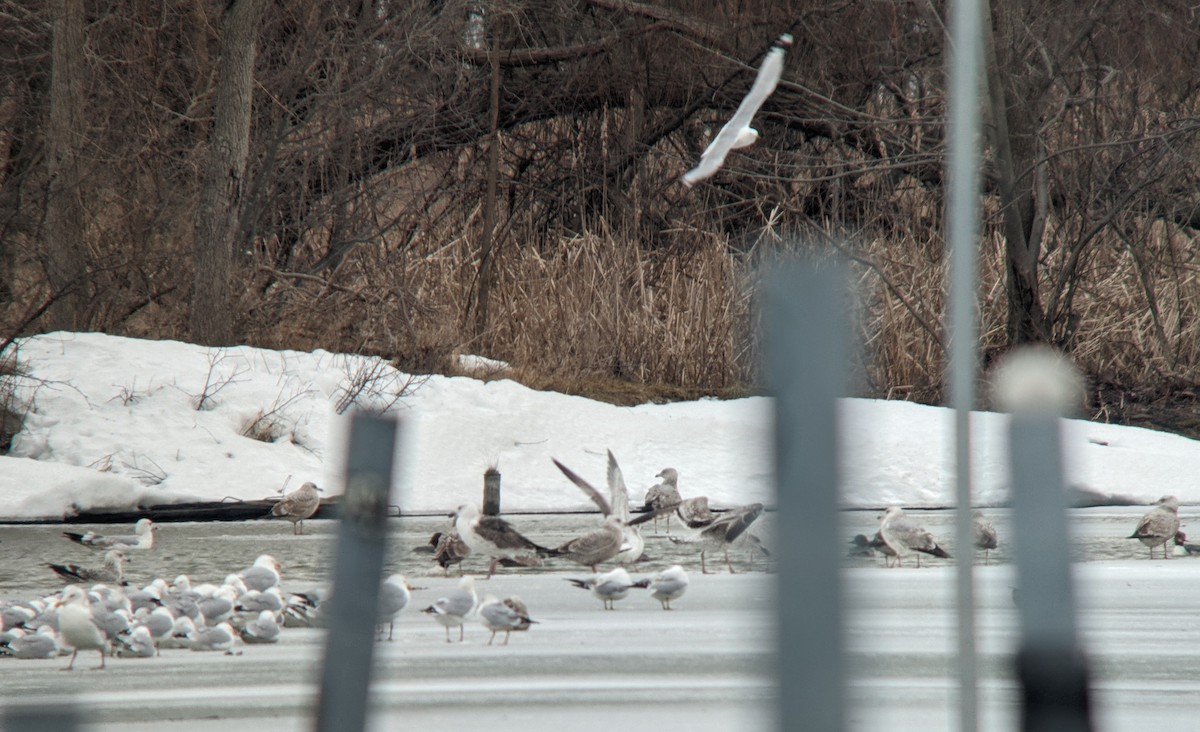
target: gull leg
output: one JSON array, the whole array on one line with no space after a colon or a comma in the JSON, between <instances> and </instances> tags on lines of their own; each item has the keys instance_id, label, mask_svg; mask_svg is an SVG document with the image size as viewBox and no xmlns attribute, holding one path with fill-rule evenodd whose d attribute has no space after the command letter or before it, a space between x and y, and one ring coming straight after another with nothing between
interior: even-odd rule
<instances>
[{"instance_id":1,"label":"gull leg","mask_svg":"<svg viewBox=\"0 0 1200 732\"><path fill-rule=\"evenodd\" d=\"M77 655L78 650L76 648L73 652L70 660L68 666L61 670L65 671L71 671Z\"/></svg>"},{"instance_id":2,"label":"gull leg","mask_svg":"<svg viewBox=\"0 0 1200 732\"><path fill-rule=\"evenodd\" d=\"M705 550L701 550L701 554L702 574L708 574L705 565Z\"/></svg>"},{"instance_id":3,"label":"gull leg","mask_svg":"<svg viewBox=\"0 0 1200 732\"><path fill-rule=\"evenodd\" d=\"M105 663L105 654L103 649L99 649L98 652L100 656L100 665L97 667L93 667L93 670L103 670L106 668Z\"/></svg>"},{"instance_id":4,"label":"gull leg","mask_svg":"<svg viewBox=\"0 0 1200 732\"><path fill-rule=\"evenodd\" d=\"M507 646L508 644L511 631L506 629L506 633L503 645Z\"/></svg>"},{"instance_id":5,"label":"gull leg","mask_svg":"<svg viewBox=\"0 0 1200 732\"><path fill-rule=\"evenodd\" d=\"M724 555L730 574L734 574L736 573L732 566L732 564L729 558L728 551L728 547L724 551Z\"/></svg>"},{"instance_id":6,"label":"gull leg","mask_svg":"<svg viewBox=\"0 0 1200 732\"><path fill-rule=\"evenodd\" d=\"M494 639L496 632L495 630L492 630L491 635L487 644L487 645L491 646L494 640Z\"/></svg>"},{"instance_id":7,"label":"gull leg","mask_svg":"<svg viewBox=\"0 0 1200 732\"><path fill-rule=\"evenodd\" d=\"M387 641L393 641L394 620L389 622L389 631Z\"/></svg>"},{"instance_id":8,"label":"gull leg","mask_svg":"<svg viewBox=\"0 0 1200 732\"><path fill-rule=\"evenodd\" d=\"M449 626L444 626L445 630L446 638L446 642L450 644L451 640L449 630Z\"/></svg>"},{"instance_id":9,"label":"gull leg","mask_svg":"<svg viewBox=\"0 0 1200 732\"><path fill-rule=\"evenodd\" d=\"M488 574L484 579L489 579L491 578L498 563L498 557L493 557L489 566Z\"/></svg>"},{"instance_id":10,"label":"gull leg","mask_svg":"<svg viewBox=\"0 0 1200 732\"><path fill-rule=\"evenodd\" d=\"M460 642L461 644L464 640L464 624L460 624L459 626L460 630Z\"/></svg>"}]
</instances>

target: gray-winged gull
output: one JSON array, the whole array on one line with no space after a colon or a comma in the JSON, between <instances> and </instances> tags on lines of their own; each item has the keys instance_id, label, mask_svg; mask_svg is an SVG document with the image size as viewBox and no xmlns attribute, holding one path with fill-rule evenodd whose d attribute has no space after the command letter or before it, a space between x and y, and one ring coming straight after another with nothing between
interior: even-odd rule
<instances>
[{"instance_id":1,"label":"gray-winged gull","mask_svg":"<svg viewBox=\"0 0 1200 732\"><path fill-rule=\"evenodd\" d=\"M319 492L324 492L312 482L305 482L299 488L283 496L271 509L270 516L279 518L283 518L292 522L294 534L303 534L303 520L308 518L315 514L320 504Z\"/></svg>"},{"instance_id":2,"label":"gray-winged gull","mask_svg":"<svg viewBox=\"0 0 1200 732\"><path fill-rule=\"evenodd\" d=\"M998 535L993 525L989 522L981 511L974 511L972 515L972 525L973 543L976 548L984 550L985 554L985 564L990 564L990 551L996 549L998 545Z\"/></svg>"},{"instance_id":3,"label":"gray-winged gull","mask_svg":"<svg viewBox=\"0 0 1200 732\"><path fill-rule=\"evenodd\" d=\"M76 564L48 564L49 568L65 581L71 583L120 583L123 578L123 567L125 560L124 554L119 549L110 549L105 553L103 565L93 567L89 567Z\"/></svg>"},{"instance_id":4,"label":"gray-winged gull","mask_svg":"<svg viewBox=\"0 0 1200 732\"><path fill-rule=\"evenodd\" d=\"M493 595L488 595L485 600L478 608L478 615L481 622L491 633L487 645L492 645L497 632L501 631L506 632L503 645L507 645L512 631L527 629L530 624L537 622L528 617L527 611L518 611L508 600L502 601Z\"/></svg>"},{"instance_id":5,"label":"gray-winged gull","mask_svg":"<svg viewBox=\"0 0 1200 732\"><path fill-rule=\"evenodd\" d=\"M613 558L621 564L637 562L641 557L644 549L644 540L637 525L658 515L631 520L628 492L620 467L610 449L607 453L607 471L606 476L610 499L606 499L594 486L557 460L552 461L568 479L583 491L598 507L606 518L597 529L562 545L557 550L557 555L569 558L596 571L596 565Z\"/></svg>"},{"instance_id":6,"label":"gray-winged gull","mask_svg":"<svg viewBox=\"0 0 1200 732\"><path fill-rule=\"evenodd\" d=\"M655 599L659 600L664 610L672 610L670 603L682 597L689 585L688 575L681 565L675 565L658 573L650 584L651 596Z\"/></svg>"},{"instance_id":7,"label":"gray-winged gull","mask_svg":"<svg viewBox=\"0 0 1200 732\"><path fill-rule=\"evenodd\" d=\"M382 638L383 623L387 623L388 627L387 640L391 641L393 637L394 623L396 616L406 607L410 600L410 588L403 574L392 574L381 584L378 600L379 604L377 626L377 638Z\"/></svg>"},{"instance_id":8,"label":"gray-winged gull","mask_svg":"<svg viewBox=\"0 0 1200 732\"><path fill-rule=\"evenodd\" d=\"M460 642L463 642L463 626L466 618L475 608L478 602L473 579L468 576L461 579L457 588L446 595L437 599L434 603L422 611L432 615L435 620L445 628L446 636L446 642L451 642L450 633L450 628L457 626L460 630Z\"/></svg>"},{"instance_id":9,"label":"gray-winged gull","mask_svg":"<svg viewBox=\"0 0 1200 732\"><path fill-rule=\"evenodd\" d=\"M243 641L248 644L266 644L278 642L281 635L281 628L275 614L268 610L261 610L257 617L244 623L240 630L240 635Z\"/></svg>"},{"instance_id":10,"label":"gray-winged gull","mask_svg":"<svg viewBox=\"0 0 1200 732\"><path fill-rule=\"evenodd\" d=\"M880 536L888 549L896 558L896 566L900 566L903 558L911 550L917 552L917 566L920 567L920 554L924 553L943 558L949 558L949 554L944 551L938 544L932 533L905 514L902 509L896 506L889 506L881 517Z\"/></svg>"},{"instance_id":11,"label":"gray-winged gull","mask_svg":"<svg viewBox=\"0 0 1200 732\"><path fill-rule=\"evenodd\" d=\"M92 618L90 599L81 587L70 586L64 589L58 613L59 630L65 645L73 649L70 661L65 670L71 670L79 650L97 650L100 655L100 665L97 669L105 669L105 653L108 643L108 639Z\"/></svg>"},{"instance_id":12,"label":"gray-winged gull","mask_svg":"<svg viewBox=\"0 0 1200 732\"><path fill-rule=\"evenodd\" d=\"M1166 543L1173 540L1180 527L1180 520L1178 515L1179 501L1175 496L1165 496L1156 501L1155 507L1144 515L1134 531L1128 538L1134 538L1139 540L1150 549L1150 558L1154 559L1154 547L1163 546L1164 559L1169 558L1170 554L1167 550Z\"/></svg>"},{"instance_id":13,"label":"gray-winged gull","mask_svg":"<svg viewBox=\"0 0 1200 732\"><path fill-rule=\"evenodd\" d=\"M567 578L567 581L580 588L590 590L592 594L603 602L604 610L615 610L614 604L616 600L624 599L632 588L647 588L650 584L649 580L634 581L623 567L618 567L609 572L585 579Z\"/></svg>"},{"instance_id":14,"label":"gray-winged gull","mask_svg":"<svg viewBox=\"0 0 1200 732\"><path fill-rule=\"evenodd\" d=\"M764 508L763 504L755 503L727 511L693 537L669 537L673 543L684 545L696 545L700 547L702 573L706 574L705 553L711 550L722 550L730 573L735 573L728 555L729 546L747 533L747 529L761 514ZM755 542L756 546L761 550L761 542Z\"/></svg>"},{"instance_id":15,"label":"gray-winged gull","mask_svg":"<svg viewBox=\"0 0 1200 732\"><path fill-rule=\"evenodd\" d=\"M704 151L697 166L683 175L681 179L686 186L690 186L715 174L721 167L730 151L750 146L759 139L759 132L750 126L753 118L765 101L774 91L782 74L785 52L792 45L793 37L785 33L778 38L766 56L758 71L755 81L730 120L726 123Z\"/></svg>"},{"instance_id":16,"label":"gray-winged gull","mask_svg":"<svg viewBox=\"0 0 1200 732\"><path fill-rule=\"evenodd\" d=\"M128 551L148 550L152 548L154 536L158 528L149 518L141 518L135 525L135 533L130 535L104 535L93 531L81 532L62 532L65 537L76 543L92 548L102 549L117 548Z\"/></svg>"}]
</instances>

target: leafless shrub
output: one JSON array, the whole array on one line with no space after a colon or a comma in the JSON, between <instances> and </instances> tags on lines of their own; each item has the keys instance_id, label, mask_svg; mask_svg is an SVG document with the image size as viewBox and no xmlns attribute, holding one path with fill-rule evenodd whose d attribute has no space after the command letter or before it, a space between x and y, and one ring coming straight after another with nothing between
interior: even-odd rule
<instances>
[{"instance_id":1,"label":"leafless shrub","mask_svg":"<svg viewBox=\"0 0 1200 732\"><path fill-rule=\"evenodd\" d=\"M20 396L20 383L28 374L27 366L19 361L16 348L9 348L0 355L0 453L7 454L10 449L14 437L23 427L25 416L32 405L32 398L23 401Z\"/></svg>"},{"instance_id":2,"label":"leafless shrub","mask_svg":"<svg viewBox=\"0 0 1200 732\"><path fill-rule=\"evenodd\" d=\"M203 411L211 409L215 406L214 398L218 393L231 384L238 382L238 377L245 373L246 368L239 366L226 373L220 373L219 366L224 362L228 355L224 349L210 349L207 354L208 366L204 385L199 395L193 395L196 411Z\"/></svg>"},{"instance_id":3,"label":"leafless shrub","mask_svg":"<svg viewBox=\"0 0 1200 732\"><path fill-rule=\"evenodd\" d=\"M144 485L152 486L161 484L167 477L167 473L158 463L148 456L133 451L127 459L123 457L121 461L123 468L122 472L130 475L136 480Z\"/></svg>"},{"instance_id":4,"label":"leafless shrub","mask_svg":"<svg viewBox=\"0 0 1200 732\"><path fill-rule=\"evenodd\" d=\"M352 407L375 414L384 414L405 397L413 393L428 380L428 376L416 376L399 371L379 358L347 358L341 364L347 379L334 395L334 407L337 414L343 414Z\"/></svg>"},{"instance_id":5,"label":"leafless shrub","mask_svg":"<svg viewBox=\"0 0 1200 732\"><path fill-rule=\"evenodd\" d=\"M291 442L295 442L295 430L297 423L297 419L287 414L288 407L311 393L307 391L298 391L285 398L280 393L270 406L259 410L253 418L247 421L240 431L240 435L262 442L275 442L287 436Z\"/></svg>"}]
</instances>

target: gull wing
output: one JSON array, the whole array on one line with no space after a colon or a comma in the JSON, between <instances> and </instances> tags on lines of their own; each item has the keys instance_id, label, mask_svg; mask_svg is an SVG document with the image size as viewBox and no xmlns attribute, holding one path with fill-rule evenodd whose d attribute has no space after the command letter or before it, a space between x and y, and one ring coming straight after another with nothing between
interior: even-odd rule
<instances>
[{"instance_id":1,"label":"gull wing","mask_svg":"<svg viewBox=\"0 0 1200 732\"><path fill-rule=\"evenodd\" d=\"M783 70L785 49L791 42L791 36L786 33L768 53L758 71L755 81L730 120L726 123L703 153L699 164L681 178L688 187L715 174L720 168L744 129L748 128L754 116L777 86Z\"/></svg>"},{"instance_id":2,"label":"gull wing","mask_svg":"<svg viewBox=\"0 0 1200 732\"><path fill-rule=\"evenodd\" d=\"M553 462L564 474L567 478L587 494L590 499L599 507L602 513L606 516L612 515L613 509L609 503L598 490L585 480L557 460L552 458ZM612 464L610 464L610 476L611 474Z\"/></svg>"},{"instance_id":3,"label":"gull wing","mask_svg":"<svg viewBox=\"0 0 1200 732\"><path fill-rule=\"evenodd\" d=\"M610 494L612 513L624 522L628 522L630 518L629 496L622 472L612 452L608 450L607 482Z\"/></svg>"}]
</instances>

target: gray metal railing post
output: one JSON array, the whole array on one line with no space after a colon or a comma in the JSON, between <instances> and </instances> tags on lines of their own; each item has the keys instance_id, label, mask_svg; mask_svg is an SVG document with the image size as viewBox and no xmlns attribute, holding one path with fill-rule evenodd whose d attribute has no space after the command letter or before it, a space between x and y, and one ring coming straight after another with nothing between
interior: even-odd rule
<instances>
[{"instance_id":1,"label":"gray metal railing post","mask_svg":"<svg viewBox=\"0 0 1200 732\"><path fill-rule=\"evenodd\" d=\"M1087 670L1076 628L1061 435L1062 416L1078 388L1071 382L1079 376L1065 360L1044 348L1026 349L1010 352L997 375L997 400L1013 414L1009 432L1013 504L1013 540L1017 569L1019 595L1015 595L1021 623L1021 642L1017 659L1017 673L1022 689L1022 729L1028 732L1081 732L1092 729Z\"/></svg>"},{"instance_id":2,"label":"gray metal railing post","mask_svg":"<svg viewBox=\"0 0 1200 732\"><path fill-rule=\"evenodd\" d=\"M837 399L844 394L848 356L846 271L840 267L826 267L823 271L794 266L775 273L767 285L767 375L775 401L775 467L777 487L777 524L787 530L777 531L778 571L776 671L780 686L779 729L788 731L805 729L835 732L844 728L845 685L841 567L843 540L839 540Z\"/></svg>"},{"instance_id":3,"label":"gray metal railing post","mask_svg":"<svg viewBox=\"0 0 1200 732\"><path fill-rule=\"evenodd\" d=\"M330 610L316 721L317 732L361 732L365 727L375 634L379 590L382 578L388 499L399 424L394 419L359 414L352 417L346 469L345 491L339 504L340 522L329 601Z\"/></svg>"},{"instance_id":4,"label":"gray metal railing post","mask_svg":"<svg viewBox=\"0 0 1200 732\"><path fill-rule=\"evenodd\" d=\"M951 35L946 57L949 91L948 95L947 230L951 269L950 280L949 377L951 404L955 410L956 454L956 602L958 630L959 724L960 732L974 732L978 726L972 535L970 511L972 503L970 412L975 408L977 367L976 279L979 214L980 85L982 78L982 18L979 0L955 0L952 6Z\"/></svg>"}]
</instances>

